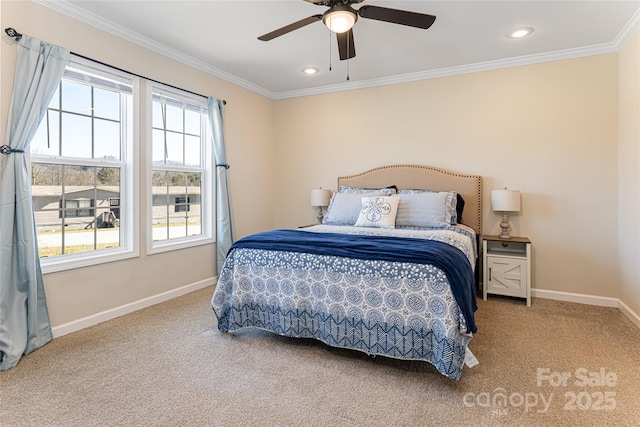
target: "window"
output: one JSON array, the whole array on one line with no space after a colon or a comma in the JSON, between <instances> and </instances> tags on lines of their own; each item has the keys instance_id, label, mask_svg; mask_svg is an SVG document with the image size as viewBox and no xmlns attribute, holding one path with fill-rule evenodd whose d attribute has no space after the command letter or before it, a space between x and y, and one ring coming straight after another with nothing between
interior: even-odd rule
<instances>
[{"instance_id":1,"label":"window","mask_svg":"<svg viewBox=\"0 0 640 427\"><path fill-rule=\"evenodd\" d=\"M188 212L190 209L189 203L191 203L191 197L176 197L175 200L175 212Z\"/></svg>"},{"instance_id":2,"label":"window","mask_svg":"<svg viewBox=\"0 0 640 427\"><path fill-rule=\"evenodd\" d=\"M101 263L137 256L139 252L140 223L147 223L148 254L215 242L212 231L215 220L213 181L213 158L208 121L206 99L144 80L112 68L72 56L64 73L62 80L30 145L30 160L33 202L37 236L42 268L45 273ZM140 198L139 182L149 183L146 197ZM141 162L145 163L146 178L139 175Z\"/></svg>"},{"instance_id":3,"label":"window","mask_svg":"<svg viewBox=\"0 0 640 427\"><path fill-rule=\"evenodd\" d=\"M123 254L130 256L134 252L133 233L134 220L132 206L122 206L121 201L132 205L134 168L132 156L133 96L133 81L129 77L102 66L73 58L64 72L63 78L31 143L30 150L32 195L39 251L44 271L53 271L85 264L89 260L93 263L123 258ZM115 209L112 200L119 201Z\"/></svg>"},{"instance_id":4,"label":"window","mask_svg":"<svg viewBox=\"0 0 640 427\"><path fill-rule=\"evenodd\" d=\"M63 206L63 201L61 198L60 203L60 207L59 218L82 217L93 217L95 211L91 209L94 205L94 199L80 199L64 200L64 209Z\"/></svg>"},{"instance_id":5,"label":"window","mask_svg":"<svg viewBox=\"0 0 640 427\"><path fill-rule=\"evenodd\" d=\"M151 200L150 231L152 251L200 243L208 243L213 241L212 232L213 213L212 206L212 171L211 149L207 143L209 137L207 111L205 99L192 97L187 94L154 85L152 89L151 180L150 196Z\"/></svg>"}]
</instances>

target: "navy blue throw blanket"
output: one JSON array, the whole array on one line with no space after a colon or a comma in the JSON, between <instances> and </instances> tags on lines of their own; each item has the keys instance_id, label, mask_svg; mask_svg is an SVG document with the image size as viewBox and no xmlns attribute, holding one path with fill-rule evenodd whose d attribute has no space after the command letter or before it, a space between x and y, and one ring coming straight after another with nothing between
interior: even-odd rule
<instances>
[{"instance_id":1,"label":"navy blue throw blanket","mask_svg":"<svg viewBox=\"0 0 640 427\"><path fill-rule=\"evenodd\" d=\"M297 230L275 230L247 236L235 242L230 248L229 253L236 248L245 248L304 253L352 258L367 260L377 260L434 265L443 271L449 280L453 294L466 321L468 330L475 333L477 329L473 313L477 310L474 274L466 256L459 249L442 242L411 238L312 232Z\"/></svg>"}]
</instances>

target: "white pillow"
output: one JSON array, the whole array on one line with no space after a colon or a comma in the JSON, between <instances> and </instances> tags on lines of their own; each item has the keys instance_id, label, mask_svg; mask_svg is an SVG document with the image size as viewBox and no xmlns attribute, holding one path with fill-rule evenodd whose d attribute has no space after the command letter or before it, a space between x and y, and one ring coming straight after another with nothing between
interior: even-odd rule
<instances>
[{"instance_id":1,"label":"white pillow","mask_svg":"<svg viewBox=\"0 0 640 427\"><path fill-rule=\"evenodd\" d=\"M362 197L362 206L355 226L362 227L395 228L395 224L400 198L393 196L379 196L375 197Z\"/></svg>"},{"instance_id":2,"label":"white pillow","mask_svg":"<svg viewBox=\"0 0 640 427\"><path fill-rule=\"evenodd\" d=\"M400 194L397 196L400 200L396 220L396 226L433 227L445 227L451 225L451 214L449 208L450 192L426 192L428 193Z\"/></svg>"}]
</instances>

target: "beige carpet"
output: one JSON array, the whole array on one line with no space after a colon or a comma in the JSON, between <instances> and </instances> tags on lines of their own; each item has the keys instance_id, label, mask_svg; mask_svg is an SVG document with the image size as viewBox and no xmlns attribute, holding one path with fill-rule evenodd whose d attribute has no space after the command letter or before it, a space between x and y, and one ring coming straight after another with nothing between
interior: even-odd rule
<instances>
[{"instance_id":1,"label":"beige carpet","mask_svg":"<svg viewBox=\"0 0 640 427\"><path fill-rule=\"evenodd\" d=\"M232 335L219 333L210 307L211 287L156 306L57 339L23 359L16 368L0 374L0 426L242 426L247 425L270 426L475 426L479 425L558 426L640 426L640 331L616 309L534 299L530 309L520 302L494 297L487 302L479 301L477 320L479 331L469 345L481 364L464 371L461 382L446 379L425 362L405 362L329 348L315 341L288 339L253 330ZM591 385L575 385L584 374L592 379ZM499 405L501 393L507 396L505 405ZM545 374L538 386L538 370ZM562 385L562 372L570 376ZM604 382L598 377L604 368Z\"/></svg>"}]
</instances>

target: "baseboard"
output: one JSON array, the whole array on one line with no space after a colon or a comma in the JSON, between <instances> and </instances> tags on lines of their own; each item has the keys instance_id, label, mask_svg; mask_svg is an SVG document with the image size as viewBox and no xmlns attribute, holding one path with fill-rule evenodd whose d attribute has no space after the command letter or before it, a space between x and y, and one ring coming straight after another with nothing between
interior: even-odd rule
<instances>
[{"instance_id":1,"label":"baseboard","mask_svg":"<svg viewBox=\"0 0 640 427\"><path fill-rule=\"evenodd\" d=\"M539 289L531 289L531 293L532 297L536 297L555 300L578 303L590 305L610 307L618 307L619 302L618 298L595 296L590 295Z\"/></svg>"},{"instance_id":2,"label":"baseboard","mask_svg":"<svg viewBox=\"0 0 640 427\"><path fill-rule=\"evenodd\" d=\"M626 317L639 328L640 328L640 314L636 313L622 301L619 301L619 308Z\"/></svg>"},{"instance_id":3,"label":"baseboard","mask_svg":"<svg viewBox=\"0 0 640 427\"><path fill-rule=\"evenodd\" d=\"M206 279L171 290L111 309L60 325L52 328L53 337L57 338L106 321L125 315L150 306L164 302L169 300L215 284L217 280L217 276Z\"/></svg>"},{"instance_id":4,"label":"baseboard","mask_svg":"<svg viewBox=\"0 0 640 427\"><path fill-rule=\"evenodd\" d=\"M613 307L617 308L633 323L640 329L640 315L634 311L618 298L596 296L548 290L540 289L531 289L531 293L533 297L578 303L598 306Z\"/></svg>"},{"instance_id":5,"label":"baseboard","mask_svg":"<svg viewBox=\"0 0 640 427\"><path fill-rule=\"evenodd\" d=\"M51 328L55 339L59 337L136 311L189 293L216 284L217 276L206 279L127 304ZM533 297L592 305L618 308L633 323L640 328L640 316L624 303L616 298L596 296L540 289L532 289L531 293Z\"/></svg>"}]
</instances>

